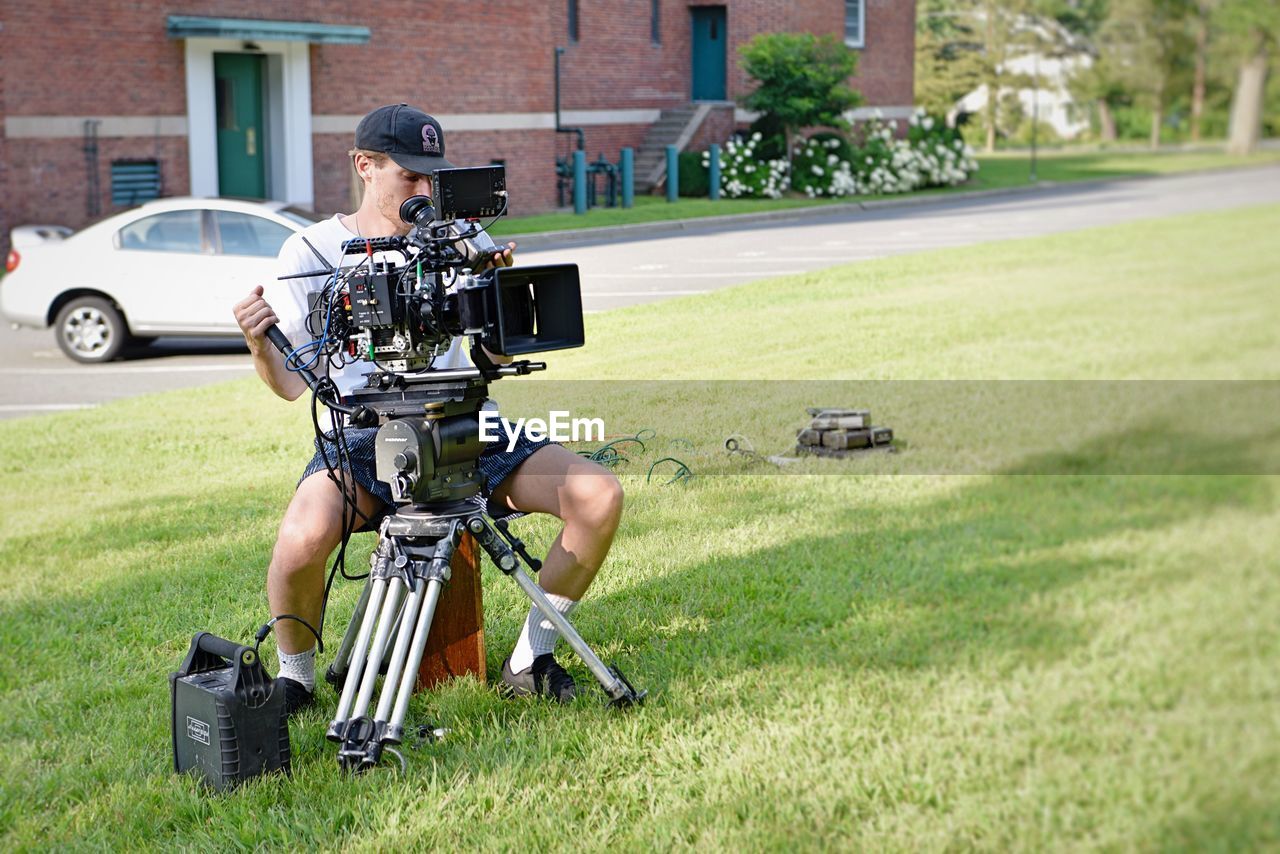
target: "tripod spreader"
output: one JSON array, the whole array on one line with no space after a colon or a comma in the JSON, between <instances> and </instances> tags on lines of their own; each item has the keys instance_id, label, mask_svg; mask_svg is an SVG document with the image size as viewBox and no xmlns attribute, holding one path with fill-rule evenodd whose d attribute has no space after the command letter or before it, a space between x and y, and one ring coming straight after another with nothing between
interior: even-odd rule
<instances>
[{"instance_id":1,"label":"tripod spreader","mask_svg":"<svg viewBox=\"0 0 1280 854\"><path fill-rule=\"evenodd\" d=\"M542 564L540 560L533 557L527 552L525 545L521 540L510 532L508 524L505 520L494 520L494 525L502 535L511 545L513 549L526 563L532 572L536 573L540 571Z\"/></svg>"},{"instance_id":2,"label":"tripod spreader","mask_svg":"<svg viewBox=\"0 0 1280 854\"><path fill-rule=\"evenodd\" d=\"M643 702L646 692L637 692L616 668L605 665L566 618L554 608L540 587L523 571L516 556L494 529L484 515L477 514L467 520L467 527L481 547L486 550L500 570L515 580L525 594L557 630L592 673L610 698L608 705L622 707Z\"/></svg>"}]
</instances>

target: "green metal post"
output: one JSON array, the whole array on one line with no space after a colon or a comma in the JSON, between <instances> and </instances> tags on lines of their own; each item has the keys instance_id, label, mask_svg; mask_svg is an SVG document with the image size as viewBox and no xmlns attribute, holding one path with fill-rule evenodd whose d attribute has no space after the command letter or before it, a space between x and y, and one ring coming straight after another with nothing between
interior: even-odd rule
<instances>
[{"instance_id":1,"label":"green metal post","mask_svg":"<svg viewBox=\"0 0 1280 854\"><path fill-rule=\"evenodd\" d=\"M574 150L573 155L573 166L574 182L573 186L574 202L574 213L580 215L585 213L587 208L586 167L585 152L581 150Z\"/></svg>"},{"instance_id":2,"label":"green metal post","mask_svg":"<svg viewBox=\"0 0 1280 854\"><path fill-rule=\"evenodd\" d=\"M632 147L623 147L621 151L622 206L624 208L632 208L634 201L634 153Z\"/></svg>"},{"instance_id":3,"label":"green metal post","mask_svg":"<svg viewBox=\"0 0 1280 854\"><path fill-rule=\"evenodd\" d=\"M720 145L712 143L709 148L709 196L712 201L718 200L720 196L720 184L721 180L720 169Z\"/></svg>"},{"instance_id":4,"label":"green metal post","mask_svg":"<svg viewBox=\"0 0 1280 854\"><path fill-rule=\"evenodd\" d=\"M678 201L679 180L678 167L678 148L674 145L667 145L666 150L666 164L667 176L666 180L667 200L670 203Z\"/></svg>"}]
</instances>

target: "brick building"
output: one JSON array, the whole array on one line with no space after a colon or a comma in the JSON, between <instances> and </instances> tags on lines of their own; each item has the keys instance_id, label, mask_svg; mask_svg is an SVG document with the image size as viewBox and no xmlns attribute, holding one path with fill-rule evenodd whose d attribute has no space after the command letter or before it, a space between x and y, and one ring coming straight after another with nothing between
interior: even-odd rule
<instances>
[{"instance_id":1,"label":"brick building","mask_svg":"<svg viewBox=\"0 0 1280 854\"><path fill-rule=\"evenodd\" d=\"M402 0L377 0L364 4L318 0L263 3L244 0L47 0L41 3L18 1L0 10L0 244L14 225L37 222L79 226L148 195L254 195L285 200L324 212L349 208L354 189L345 153L360 115L379 104L403 100L436 114L446 131L449 158L460 165L505 162L514 214L547 210L556 204L555 158L571 151L579 134L556 132L556 69L559 50L561 125L580 129L588 156L617 159L620 146L658 146L669 136L688 147L721 140L749 117L732 105L749 87L736 61L738 46L763 30L839 33L862 53L854 86L888 115L903 115L912 103L915 0L549 0L545 3L485 0L445 6Z\"/></svg>"}]
</instances>

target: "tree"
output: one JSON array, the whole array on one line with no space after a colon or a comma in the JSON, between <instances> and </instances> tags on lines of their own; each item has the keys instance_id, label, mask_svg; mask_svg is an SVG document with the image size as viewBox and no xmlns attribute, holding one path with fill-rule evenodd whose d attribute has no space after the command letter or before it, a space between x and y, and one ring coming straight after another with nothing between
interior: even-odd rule
<instances>
[{"instance_id":1,"label":"tree","mask_svg":"<svg viewBox=\"0 0 1280 854\"><path fill-rule=\"evenodd\" d=\"M1018 120L1017 110L1008 108L1018 103L1017 99L1008 97L1007 91L1033 85L1029 76L1011 70L1011 60L1030 49L1036 24L1034 0L923 0L917 16L916 92L923 94L922 104L942 112L949 112L957 100L980 86L987 94L981 113L987 152L993 151L998 129L1013 130Z\"/></svg>"},{"instance_id":2,"label":"tree","mask_svg":"<svg viewBox=\"0 0 1280 854\"><path fill-rule=\"evenodd\" d=\"M1195 62L1191 104L1190 133L1191 142L1199 142L1201 134L1201 122L1204 109L1206 84L1208 48L1212 7L1212 0L1196 0L1193 21L1195 48Z\"/></svg>"},{"instance_id":3,"label":"tree","mask_svg":"<svg viewBox=\"0 0 1280 854\"><path fill-rule=\"evenodd\" d=\"M1252 154L1260 137L1270 53L1274 52L1280 40L1280 6L1273 0L1224 0L1219 16L1219 22L1225 34L1236 43L1236 54L1239 63L1236 83L1232 98L1229 130L1228 151L1234 154Z\"/></svg>"},{"instance_id":4,"label":"tree","mask_svg":"<svg viewBox=\"0 0 1280 854\"><path fill-rule=\"evenodd\" d=\"M1110 73L1152 111L1150 141L1152 149L1158 147L1165 108L1168 104L1171 80L1182 58L1189 53L1186 27L1191 5L1190 0L1113 0L1109 15L1099 32L1099 46Z\"/></svg>"},{"instance_id":5,"label":"tree","mask_svg":"<svg viewBox=\"0 0 1280 854\"><path fill-rule=\"evenodd\" d=\"M1057 22L1069 35L1075 49L1087 51L1092 61L1078 66L1067 86L1076 102L1093 104L1097 114L1100 138L1104 141L1115 141L1117 134L1113 109L1127 97L1127 92L1099 48L1099 34L1108 17L1111 0L1035 0L1038 11Z\"/></svg>"},{"instance_id":6,"label":"tree","mask_svg":"<svg viewBox=\"0 0 1280 854\"><path fill-rule=\"evenodd\" d=\"M762 33L740 48L743 70L760 85L742 100L744 107L772 117L784 130L788 163L792 156L794 136L803 128L821 126L839 128L849 127L843 113L862 102L862 96L847 85L848 78L856 71L857 55L833 35L816 36L812 34Z\"/></svg>"},{"instance_id":7,"label":"tree","mask_svg":"<svg viewBox=\"0 0 1280 854\"><path fill-rule=\"evenodd\" d=\"M915 101L930 113L946 115L952 111L958 101L981 85L985 78L985 60L982 41L974 29L977 20L971 3L960 0L922 0L918 8L916 33L915 74Z\"/></svg>"}]
</instances>

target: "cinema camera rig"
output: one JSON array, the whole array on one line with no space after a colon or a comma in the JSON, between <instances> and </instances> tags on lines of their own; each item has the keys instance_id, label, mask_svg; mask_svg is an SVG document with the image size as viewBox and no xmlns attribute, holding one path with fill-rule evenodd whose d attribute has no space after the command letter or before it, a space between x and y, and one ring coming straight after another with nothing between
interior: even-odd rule
<instances>
[{"instance_id":1,"label":"cinema camera rig","mask_svg":"<svg viewBox=\"0 0 1280 854\"><path fill-rule=\"evenodd\" d=\"M399 216L411 226L407 235L346 241L343 256L363 255L357 263L333 268L316 252L326 268L297 276L327 278L324 287L312 297L308 328L315 338L296 349L276 326L267 336L313 390L313 400L334 411L332 440L339 458L329 470L337 476L346 446L342 415L355 427L377 427L375 455L377 477L390 486L395 508L381 523L367 584L328 676L342 691L328 737L340 743L339 764L353 771L371 767L404 738L404 719L442 587L450 577L450 559L464 532L468 531L556 628L600 683L611 705L628 706L643 699L617 668L605 665L526 573L541 567L503 522L490 518L476 499L481 493L479 413L486 402L489 381L546 369L545 363L523 360L497 365L488 355L509 357L582 346L584 339L578 270L574 264L486 269L497 248L479 220L504 214L507 197L503 167L437 170L432 174L435 199L418 195L403 202ZM365 383L340 399L333 381L314 372L326 359L331 364L370 363ZM468 338L474 368L436 369L432 363L458 337ZM344 492L348 507L343 544L356 526L355 496ZM386 673L377 707L369 713L379 673Z\"/></svg>"}]
</instances>

